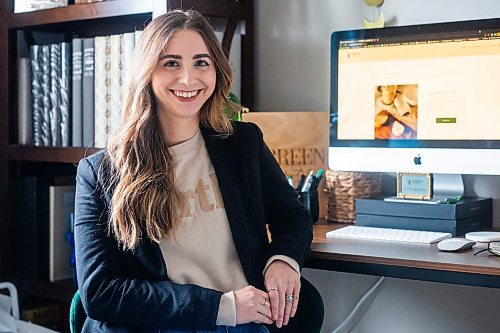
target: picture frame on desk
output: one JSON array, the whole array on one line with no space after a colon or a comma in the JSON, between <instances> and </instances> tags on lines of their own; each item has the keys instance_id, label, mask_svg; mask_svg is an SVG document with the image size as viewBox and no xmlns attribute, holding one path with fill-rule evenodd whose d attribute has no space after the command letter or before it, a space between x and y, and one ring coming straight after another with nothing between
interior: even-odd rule
<instances>
[{"instance_id":1,"label":"picture frame on desk","mask_svg":"<svg viewBox=\"0 0 500 333\"><path fill-rule=\"evenodd\" d=\"M403 199L428 200L433 199L433 175L430 173L402 172L397 172L397 197Z\"/></svg>"}]
</instances>

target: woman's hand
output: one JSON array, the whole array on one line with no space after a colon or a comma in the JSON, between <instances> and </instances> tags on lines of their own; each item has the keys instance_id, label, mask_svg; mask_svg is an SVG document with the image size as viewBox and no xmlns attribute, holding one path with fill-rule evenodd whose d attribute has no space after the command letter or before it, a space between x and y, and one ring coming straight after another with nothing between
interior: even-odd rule
<instances>
[{"instance_id":1,"label":"woman's hand","mask_svg":"<svg viewBox=\"0 0 500 333\"><path fill-rule=\"evenodd\" d=\"M252 286L248 286L234 292L236 307L236 324L243 324L251 322L270 324L272 324L272 320L270 306L269 297L267 293Z\"/></svg>"},{"instance_id":2,"label":"woman's hand","mask_svg":"<svg viewBox=\"0 0 500 333\"><path fill-rule=\"evenodd\" d=\"M288 264L281 260L274 260L266 270L264 278L264 283L268 293L271 305L272 319L276 321L276 325L279 329L283 325L287 325L289 321L289 318L294 316L296 312L299 299L300 286L301 287L299 274Z\"/></svg>"}]
</instances>

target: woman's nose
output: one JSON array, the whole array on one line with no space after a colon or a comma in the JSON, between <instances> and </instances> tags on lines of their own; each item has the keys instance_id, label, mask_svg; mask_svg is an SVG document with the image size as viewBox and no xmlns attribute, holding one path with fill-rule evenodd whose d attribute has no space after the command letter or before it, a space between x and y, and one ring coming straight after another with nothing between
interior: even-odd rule
<instances>
[{"instance_id":1,"label":"woman's nose","mask_svg":"<svg viewBox=\"0 0 500 333\"><path fill-rule=\"evenodd\" d=\"M186 86L190 86L194 81L194 73L193 73L191 68L187 68L185 67L181 69L179 78L179 82L186 85Z\"/></svg>"}]
</instances>

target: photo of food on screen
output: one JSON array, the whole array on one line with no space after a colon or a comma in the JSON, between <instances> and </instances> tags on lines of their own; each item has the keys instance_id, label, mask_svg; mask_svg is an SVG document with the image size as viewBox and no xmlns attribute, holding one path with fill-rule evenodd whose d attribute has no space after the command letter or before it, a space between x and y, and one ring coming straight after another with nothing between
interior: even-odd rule
<instances>
[{"instance_id":1,"label":"photo of food on screen","mask_svg":"<svg viewBox=\"0 0 500 333\"><path fill-rule=\"evenodd\" d=\"M404 84L398 85L394 84L392 85L379 85L375 87L375 100L374 139L417 139L418 110L418 84Z\"/></svg>"}]
</instances>

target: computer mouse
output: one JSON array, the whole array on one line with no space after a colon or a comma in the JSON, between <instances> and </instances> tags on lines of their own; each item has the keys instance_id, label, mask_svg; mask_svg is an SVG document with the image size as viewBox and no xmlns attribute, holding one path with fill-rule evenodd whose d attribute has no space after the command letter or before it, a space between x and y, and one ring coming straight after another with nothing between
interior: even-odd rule
<instances>
[{"instance_id":1,"label":"computer mouse","mask_svg":"<svg viewBox=\"0 0 500 333\"><path fill-rule=\"evenodd\" d=\"M464 238L449 238L447 239L441 240L437 245L438 249L442 251L453 252L462 251L470 248L477 243L474 241L468 240Z\"/></svg>"}]
</instances>

